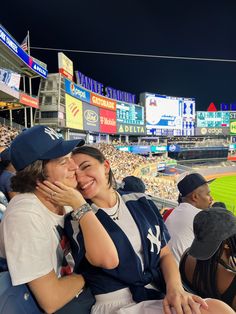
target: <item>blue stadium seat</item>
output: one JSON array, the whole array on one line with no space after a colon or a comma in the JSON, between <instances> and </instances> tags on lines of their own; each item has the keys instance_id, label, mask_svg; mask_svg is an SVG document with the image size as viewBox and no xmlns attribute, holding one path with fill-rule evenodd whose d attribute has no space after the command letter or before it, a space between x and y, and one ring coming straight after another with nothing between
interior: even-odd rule
<instances>
[{"instance_id":1,"label":"blue stadium seat","mask_svg":"<svg viewBox=\"0 0 236 314\"><path fill-rule=\"evenodd\" d=\"M43 313L38 306L26 284L16 286L12 286L10 275L8 271L0 272L0 314L36 314Z\"/></svg>"}]
</instances>

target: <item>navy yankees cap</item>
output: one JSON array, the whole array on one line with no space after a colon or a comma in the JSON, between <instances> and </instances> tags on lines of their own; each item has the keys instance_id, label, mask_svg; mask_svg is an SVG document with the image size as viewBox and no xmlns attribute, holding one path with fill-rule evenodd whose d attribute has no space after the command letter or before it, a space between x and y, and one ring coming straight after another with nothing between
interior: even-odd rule
<instances>
[{"instance_id":1,"label":"navy yankees cap","mask_svg":"<svg viewBox=\"0 0 236 314\"><path fill-rule=\"evenodd\" d=\"M59 136L57 132L51 128L47 126L42 125L38 125L32 127L28 129L23 130L12 142L10 148L10 155L11 161L16 170L18 171L23 169L37 160L49 160L58 158L66 155L72 151L76 146L80 146L84 144L84 140L81 139L77 140L65 140Z\"/></svg>"},{"instance_id":2,"label":"navy yankees cap","mask_svg":"<svg viewBox=\"0 0 236 314\"><path fill-rule=\"evenodd\" d=\"M183 197L187 195L193 191L197 188L214 180L207 181L201 174L197 173L192 173L187 175L177 184L177 186L181 197Z\"/></svg>"}]
</instances>

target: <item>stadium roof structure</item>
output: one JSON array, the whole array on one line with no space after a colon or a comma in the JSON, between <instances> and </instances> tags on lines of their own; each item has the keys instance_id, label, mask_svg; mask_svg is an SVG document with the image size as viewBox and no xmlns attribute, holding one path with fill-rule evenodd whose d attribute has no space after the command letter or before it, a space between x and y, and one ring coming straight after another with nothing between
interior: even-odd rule
<instances>
[{"instance_id":1,"label":"stadium roof structure","mask_svg":"<svg viewBox=\"0 0 236 314\"><path fill-rule=\"evenodd\" d=\"M38 77L47 78L48 73L46 64L29 55L17 41L8 32L0 23L0 68L17 73L22 77L30 79ZM21 96L21 91L15 89L0 81L0 110L6 109L4 110L23 108L25 103L22 104L20 100ZM28 93L28 98L35 100ZM24 90L24 95L27 96L27 94Z\"/></svg>"}]
</instances>

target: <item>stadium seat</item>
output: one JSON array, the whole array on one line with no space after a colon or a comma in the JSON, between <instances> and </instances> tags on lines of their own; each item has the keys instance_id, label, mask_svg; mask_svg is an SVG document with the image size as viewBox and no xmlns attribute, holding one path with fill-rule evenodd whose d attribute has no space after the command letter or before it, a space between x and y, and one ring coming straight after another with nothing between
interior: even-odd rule
<instances>
[{"instance_id":1,"label":"stadium seat","mask_svg":"<svg viewBox=\"0 0 236 314\"><path fill-rule=\"evenodd\" d=\"M0 314L35 314L44 313L40 309L27 286L26 284L16 286L12 286L10 275L8 271L0 272Z\"/></svg>"}]
</instances>

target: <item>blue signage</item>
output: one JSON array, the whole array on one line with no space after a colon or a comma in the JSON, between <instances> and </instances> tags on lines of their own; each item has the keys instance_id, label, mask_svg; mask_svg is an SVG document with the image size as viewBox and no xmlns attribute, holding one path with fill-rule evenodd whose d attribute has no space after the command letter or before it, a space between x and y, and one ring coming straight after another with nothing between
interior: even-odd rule
<instances>
[{"instance_id":1,"label":"blue signage","mask_svg":"<svg viewBox=\"0 0 236 314\"><path fill-rule=\"evenodd\" d=\"M167 148L168 152L180 152L181 151L181 147L179 145L175 144L171 144L170 146L169 144Z\"/></svg>"},{"instance_id":2,"label":"blue signage","mask_svg":"<svg viewBox=\"0 0 236 314\"><path fill-rule=\"evenodd\" d=\"M44 68L32 59L19 45L2 27L1 25L0 28L0 41L7 47L18 57L30 68L35 72L44 78L47 78L48 73L47 69Z\"/></svg>"},{"instance_id":3,"label":"blue signage","mask_svg":"<svg viewBox=\"0 0 236 314\"><path fill-rule=\"evenodd\" d=\"M93 92L107 97L113 99L130 103L134 103L136 102L135 95L127 92L118 90L111 87L106 87L101 83L94 80L93 79L86 76L82 73L78 71L75 71L76 78L77 80L77 84L78 84L89 90Z\"/></svg>"},{"instance_id":4,"label":"blue signage","mask_svg":"<svg viewBox=\"0 0 236 314\"><path fill-rule=\"evenodd\" d=\"M65 78L65 92L76 98L86 102L89 103L90 103L90 93L77 85L73 82Z\"/></svg>"}]
</instances>

